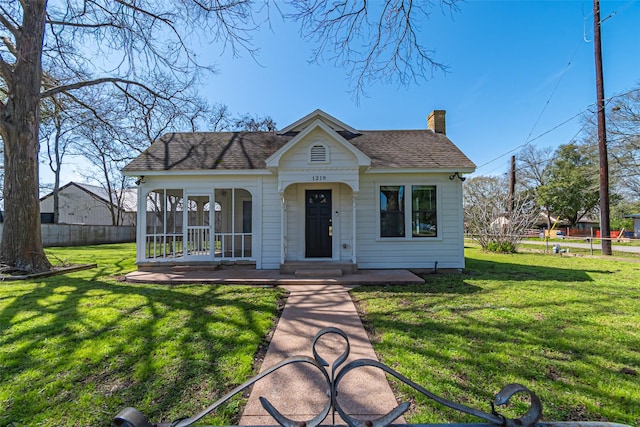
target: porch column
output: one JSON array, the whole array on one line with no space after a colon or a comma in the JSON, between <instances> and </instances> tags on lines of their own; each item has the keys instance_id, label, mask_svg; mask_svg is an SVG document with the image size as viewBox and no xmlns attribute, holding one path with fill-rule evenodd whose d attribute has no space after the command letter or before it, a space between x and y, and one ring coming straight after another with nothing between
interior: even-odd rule
<instances>
[{"instance_id":1,"label":"porch column","mask_svg":"<svg viewBox=\"0 0 640 427\"><path fill-rule=\"evenodd\" d=\"M356 225L357 227L356 218L357 197L358 193L354 190L352 193L352 245L351 243L352 249L352 261L355 265L357 261L356 258L356 236L357 232Z\"/></svg>"},{"instance_id":2,"label":"porch column","mask_svg":"<svg viewBox=\"0 0 640 427\"><path fill-rule=\"evenodd\" d=\"M284 264L286 258L287 248L287 206L286 199L284 191L279 193L281 198L281 259L280 263Z\"/></svg>"},{"instance_id":3,"label":"porch column","mask_svg":"<svg viewBox=\"0 0 640 427\"><path fill-rule=\"evenodd\" d=\"M148 192L138 183L137 199L138 207L136 214L137 216L136 226L136 261L139 262L145 260L147 256L146 251L146 234L147 204L146 200L148 196Z\"/></svg>"}]
</instances>

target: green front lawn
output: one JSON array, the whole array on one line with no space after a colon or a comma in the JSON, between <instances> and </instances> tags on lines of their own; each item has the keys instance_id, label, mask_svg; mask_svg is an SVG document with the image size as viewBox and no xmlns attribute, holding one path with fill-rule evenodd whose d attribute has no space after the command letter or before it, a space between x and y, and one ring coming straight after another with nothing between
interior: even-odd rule
<instances>
[{"instance_id":1,"label":"green front lawn","mask_svg":"<svg viewBox=\"0 0 640 427\"><path fill-rule=\"evenodd\" d=\"M166 421L193 414L251 376L254 355L274 321L282 292L273 289L203 285L128 285L117 278L134 269L134 245L107 245L83 248L56 248L48 251L54 258L71 263L98 263L98 268L44 279L0 284L0 426L107 426L118 411L129 405L142 410L153 421ZM566 257L540 254L495 255L467 248L467 271L461 275L429 274L425 286L361 287L352 291L381 360L438 395L487 411L494 393L507 383L520 382L541 396L545 420L606 420L640 426L640 264L602 259ZM395 383L404 399L415 400L408 422L476 422L480 420L448 410ZM204 420L205 425L228 425L237 423L239 398L219 413ZM507 416L519 416L524 406L520 404Z\"/></svg>"},{"instance_id":2,"label":"green front lawn","mask_svg":"<svg viewBox=\"0 0 640 427\"><path fill-rule=\"evenodd\" d=\"M489 412L493 395L508 383L520 383L537 393L542 400L545 420L604 420L640 426L640 264L632 262L535 254L504 255L484 253L476 248L466 248L467 270L461 275L426 275L427 284L418 286L359 287L352 292L381 361L438 395ZM443 407L412 392L408 387L393 383L403 399L416 400L408 419L409 423L477 422L481 420ZM504 414L514 418L522 415L527 407L522 404Z\"/></svg>"},{"instance_id":3,"label":"green front lawn","mask_svg":"<svg viewBox=\"0 0 640 427\"><path fill-rule=\"evenodd\" d=\"M95 269L37 280L0 283L0 426L109 426L114 415L127 406L134 406L147 415L151 421L169 421L196 413L253 374L253 357L274 322L281 292L273 289L203 285L172 286L128 284L117 280L117 276L134 270L135 249L133 244L73 248L58 248L47 250L50 256L64 262L99 264ZM237 421L239 399L214 417L205 419L205 423L213 425L230 425Z\"/></svg>"}]
</instances>

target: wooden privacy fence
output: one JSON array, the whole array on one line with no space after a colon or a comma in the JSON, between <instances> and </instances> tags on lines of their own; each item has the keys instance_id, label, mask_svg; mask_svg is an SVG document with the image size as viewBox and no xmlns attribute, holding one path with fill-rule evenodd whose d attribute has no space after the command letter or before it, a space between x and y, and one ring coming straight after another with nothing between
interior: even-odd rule
<instances>
[{"instance_id":1,"label":"wooden privacy fence","mask_svg":"<svg viewBox=\"0 0 640 427\"><path fill-rule=\"evenodd\" d=\"M46 247L57 246L79 246L99 244L114 243L135 242L136 234L136 226L116 226L94 225L70 224L42 224L41 228L43 245ZM1 239L3 223L0 223L0 239Z\"/></svg>"}]
</instances>

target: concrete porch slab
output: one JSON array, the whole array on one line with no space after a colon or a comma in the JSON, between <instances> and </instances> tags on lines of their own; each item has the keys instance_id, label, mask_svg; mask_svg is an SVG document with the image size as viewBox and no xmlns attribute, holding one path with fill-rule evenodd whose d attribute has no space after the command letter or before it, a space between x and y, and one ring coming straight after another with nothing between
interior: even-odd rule
<instances>
[{"instance_id":1,"label":"concrete porch slab","mask_svg":"<svg viewBox=\"0 0 640 427\"><path fill-rule=\"evenodd\" d=\"M391 284L420 284L425 283L423 279L407 270L358 270L352 274L347 274L340 277L297 277L293 274L282 274L277 270L262 270L242 269L224 270L210 271L165 271L159 272L139 271L131 272L124 277L126 281L132 283L149 283L172 284L201 283L264 286L299 285L368 285Z\"/></svg>"}]
</instances>

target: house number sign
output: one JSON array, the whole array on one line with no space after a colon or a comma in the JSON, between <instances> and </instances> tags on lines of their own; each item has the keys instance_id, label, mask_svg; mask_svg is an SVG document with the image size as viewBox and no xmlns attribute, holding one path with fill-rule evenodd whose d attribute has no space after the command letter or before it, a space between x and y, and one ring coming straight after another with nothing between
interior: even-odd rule
<instances>
[{"instance_id":1,"label":"house number sign","mask_svg":"<svg viewBox=\"0 0 640 427\"><path fill-rule=\"evenodd\" d=\"M313 175L312 177L312 181L326 181L327 179L326 175Z\"/></svg>"}]
</instances>

